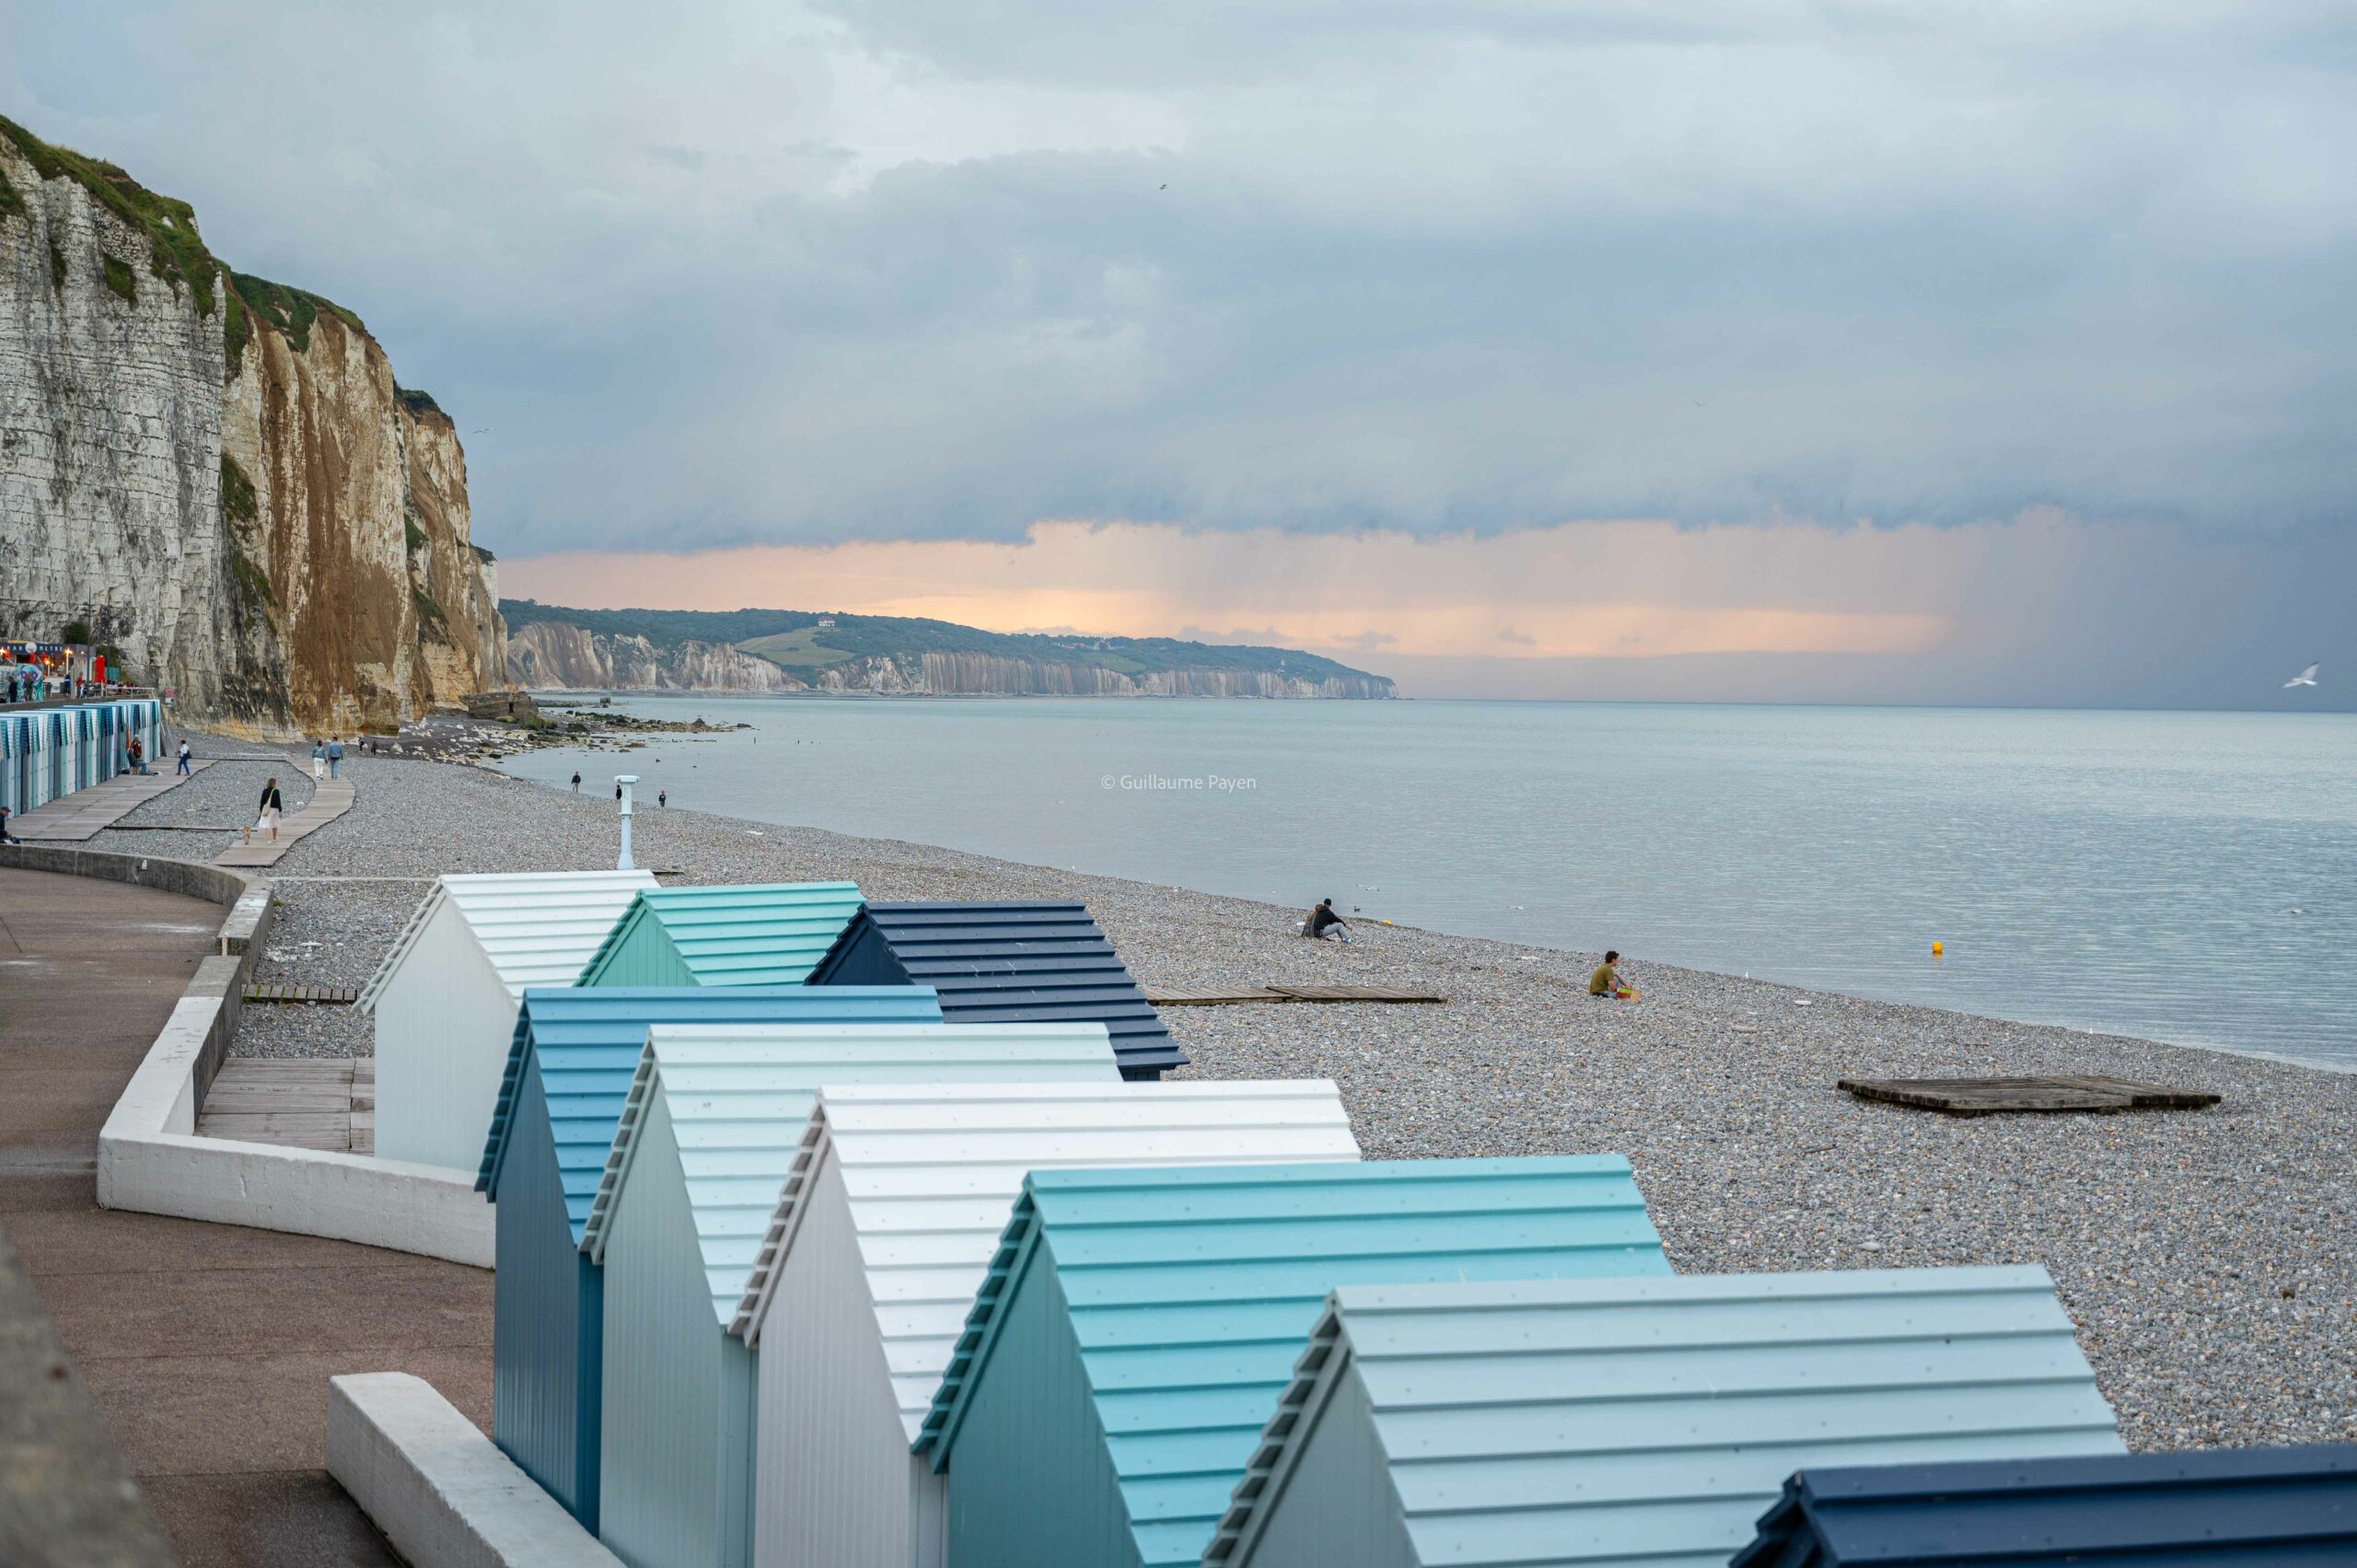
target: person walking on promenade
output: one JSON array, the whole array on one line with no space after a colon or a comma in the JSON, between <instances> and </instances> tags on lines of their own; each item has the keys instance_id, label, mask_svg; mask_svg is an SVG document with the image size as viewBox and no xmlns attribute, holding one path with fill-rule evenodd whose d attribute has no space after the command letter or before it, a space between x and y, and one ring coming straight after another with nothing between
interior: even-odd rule
<instances>
[{"instance_id":1,"label":"person walking on promenade","mask_svg":"<svg viewBox=\"0 0 2357 1568\"><path fill-rule=\"evenodd\" d=\"M327 772L326 764L326 749L323 741L315 739L311 751L311 770L315 781L324 780Z\"/></svg>"},{"instance_id":2,"label":"person walking on promenade","mask_svg":"<svg viewBox=\"0 0 2357 1568\"><path fill-rule=\"evenodd\" d=\"M330 779L340 778L340 764L345 754L344 745L341 738L331 738L327 748L327 758Z\"/></svg>"},{"instance_id":3,"label":"person walking on promenade","mask_svg":"<svg viewBox=\"0 0 2357 1568\"><path fill-rule=\"evenodd\" d=\"M266 780L261 797L257 830L265 832L269 842L278 842L279 827L283 813L283 799L274 776Z\"/></svg>"},{"instance_id":4,"label":"person walking on promenade","mask_svg":"<svg viewBox=\"0 0 2357 1568\"><path fill-rule=\"evenodd\" d=\"M184 738L178 746L176 773L180 776L188 776L192 774L192 749L189 742Z\"/></svg>"}]
</instances>

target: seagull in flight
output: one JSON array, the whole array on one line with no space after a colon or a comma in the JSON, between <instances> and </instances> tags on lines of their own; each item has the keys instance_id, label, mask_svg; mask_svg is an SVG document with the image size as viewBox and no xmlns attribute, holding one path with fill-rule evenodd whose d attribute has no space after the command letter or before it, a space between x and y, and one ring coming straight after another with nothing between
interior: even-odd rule
<instances>
[{"instance_id":1,"label":"seagull in flight","mask_svg":"<svg viewBox=\"0 0 2357 1568\"><path fill-rule=\"evenodd\" d=\"M2318 664L2311 663L2300 673L2283 683L2284 689L2302 687L2316 687Z\"/></svg>"}]
</instances>

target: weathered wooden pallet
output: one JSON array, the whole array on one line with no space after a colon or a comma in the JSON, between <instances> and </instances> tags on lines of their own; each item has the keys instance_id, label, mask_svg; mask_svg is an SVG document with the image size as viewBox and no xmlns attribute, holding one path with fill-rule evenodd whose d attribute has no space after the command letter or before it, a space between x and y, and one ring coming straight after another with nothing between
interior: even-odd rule
<instances>
[{"instance_id":1,"label":"weathered wooden pallet","mask_svg":"<svg viewBox=\"0 0 2357 1568\"><path fill-rule=\"evenodd\" d=\"M1269 987L1285 1000L1325 1003L1361 1002L1407 1004L1441 1004L1446 1000L1444 995L1406 987L1374 985L1325 984L1321 985L1276 985Z\"/></svg>"},{"instance_id":2,"label":"weathered wooden pallet","mask_svg":"<svg viewBox=\"0 0 2357 1568\"><path fill-rule=\"evenodd\" d=\"M1904 1080L1837 1080L1837 1087L1861 1098L1962 1116L2030 1112L2113 1112L2135 1109L2200 1109L2220 1103L2220 1095L2096 1074L2023 1077L1944 1078Z\"/></svg>"},{"instance_id":3,"label":"weathered wooden pallet","mask_svg":"<svg viewBox=\"0 0 2357 1568\"><path fill-rule=\"evenodd\" d=\"M1246 986L1221 988L1146 988L1146 1000L1153 1005L1214 1005L1276 1002L1287 999L1268 987Z\"/></svg>"},{"instance_id":4,"label":"weathered wooden pallet","mask_svg":"<svg viewBox=\"0 0 2357 1568\"><path fill-rule=\"evenodd\" d=\"M311 1059L288 1061L232 1059L215 1076L198 1113L195 1130L199 1136L318 1149L368 1151L373 1148L374 1062L367 1059Z\"/></svg>"},{"instance_id":5,"label":"weathered wooden pallet","mask_svg":"<svg viewBox=\"0 0 2357 1568\"><path fill-rule=\"evenodd\" d=\"M359 1000L356 988L295 985L266 983L248 986L243 993L243 1001L248 1004L303 1004L354 1005Z\"/></svg>"},{"instance_id":6,"label":"weathered wooden pallet","mask_svg":"<svg viewBox=\"0 0 2357 1568\"><path fill-rule=\"evenodd\" d=\"M1244 1004L1366 1002L1373 1003L1434 1004L1445 1002L1445 996L1401 987L1369 985L1271 985L1215 988L1146 988L1146 1001L1156 1006L1213 1005Z\"/></svg>"}]
</instances>

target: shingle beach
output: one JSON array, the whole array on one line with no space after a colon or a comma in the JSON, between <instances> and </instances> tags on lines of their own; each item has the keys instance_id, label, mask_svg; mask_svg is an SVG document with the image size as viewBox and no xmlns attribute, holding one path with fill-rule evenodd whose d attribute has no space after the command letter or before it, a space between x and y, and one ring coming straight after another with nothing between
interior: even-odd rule
<instances>
[{"instance_id":1,"label":"shingle beach","mask_svg":"<svg viewBox=\"0 0 2357 1568\"><path fill-rule=\"evenodd\" d=\"M1446 993L1446 1005L1259 1005L1168 1008L1164 1016L1202 1077L1332 1076L1370 1158L1618 1152L1631 1158L1673 1263L1681 1272L2036 1262L2053 1272L2128 1442L2138 1449L2357 1440L2357 1076L2211 1051L1846 998L1631 959L1641 1004L1602 1004L1585 993L1594 956L1363 923L1355 946L1306 943L1292 935L1300 912L1257 902L1001 861L935 847L640 807L635 858L673 883L853 878L872 899L1070 898L1086 900L1142 983L1172 986L1341 981L1416 986ZM359 986L438 873L610 867L619 839L613 805L460 765L360 756L343 764L360 790L355 808L290 851L273 876L282 907L258 981ZM2225 1098L2207 1112L1958 1119L1858 1102L1833 1088L1837 1077L2102 1073L2207 1089ZM366 1055L367 1022L350 1007L249 1007L233 1055ZM238 760L140 808L130 820L150 828L234 823L268 766ZM146 854L206 855L234 833L113 830L88 847ZM200 756L262 752L198 735ZM308 764L277 752L284 788Z\"/></svg>"}]
</instances>

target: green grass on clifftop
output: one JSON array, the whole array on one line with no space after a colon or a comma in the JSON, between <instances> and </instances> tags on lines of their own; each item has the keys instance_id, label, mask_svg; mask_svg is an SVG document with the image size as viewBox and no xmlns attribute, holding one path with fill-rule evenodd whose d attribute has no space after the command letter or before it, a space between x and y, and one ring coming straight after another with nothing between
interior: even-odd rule
<instances>
[{"instance_id":1,"label":"green grass on clifftop","mask_svg":"<svg viewBox=\"0 0 2357 1568\"><path fill-rule=\"evenodd\" d=\"M145 233L149 242L149 272L157 278L189 287L203 314L210 316L215 305L215 283L221 267L203 244L190 204L147 191L118 166L45 143L11 120L0 116L0 131L43 179L72 178L111 213ZM0 213L23 211L23 197L10 187L0 200Z\"/></svg>"}]
</instances>

